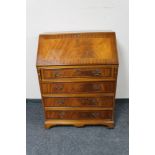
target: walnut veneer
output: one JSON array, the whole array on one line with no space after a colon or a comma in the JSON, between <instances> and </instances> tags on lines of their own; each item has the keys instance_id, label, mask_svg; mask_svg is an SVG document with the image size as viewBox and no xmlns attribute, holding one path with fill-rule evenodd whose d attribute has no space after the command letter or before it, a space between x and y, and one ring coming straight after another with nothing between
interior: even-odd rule
<instances>
[{"instance_id":1,"label":"walnut veneer","mask_svg":"<svg viewBox=\"0 0 155 155\"><path fill-rule=\"evenodd\" d=\"M37 69L43 105L44 109L45 123L45 127L48 128L57 125L73 125L79 127L86 125L105 125L110 128L114 128L114 122L115 96L117 79L118 65L118 60L116 42L116 37L114 32L88 32L84 33L75 33L53 34L41 34L39 37L38 51L37 58Z\"/></svg>"}]
</instances>

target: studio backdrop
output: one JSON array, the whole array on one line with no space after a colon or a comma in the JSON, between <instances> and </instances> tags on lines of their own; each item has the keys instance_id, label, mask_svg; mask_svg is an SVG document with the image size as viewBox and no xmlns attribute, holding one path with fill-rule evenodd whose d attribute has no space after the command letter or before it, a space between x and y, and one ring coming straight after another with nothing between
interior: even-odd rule
<instances>
[{"instance_id":1,"label":"studio backdrop","mask_svg":"<svg viewBox=\"0 0 155 155\"><path fill-rule=\"evenodd\" d=\"M129 39L128 32L129 34L128 27L129 23L128 14L128 0L64 0L45 0L47 1L41 0L27 0L27 39L26 37L27 44L27 48L26 52L27 56L27 63L26 67L27 75L27 84L26 97L29 99L37 99L41 98L36 68L36 58L38 41L38 37L40 33L49 32L77 31L115 31L117 38L117 46L119 58L119 67L116 98L128 98L129 96L129 50Z\"/></svg>"}]
</instances>

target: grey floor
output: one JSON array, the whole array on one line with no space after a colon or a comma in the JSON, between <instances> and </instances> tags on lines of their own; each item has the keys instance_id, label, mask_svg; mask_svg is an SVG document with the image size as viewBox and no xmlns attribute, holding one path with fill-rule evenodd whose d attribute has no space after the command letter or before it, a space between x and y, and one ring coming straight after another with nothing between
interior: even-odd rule
<instances>
[{"instance_id":1,"label":"grey floor","mask_svg":"<svg viewBox=\"0 0 155 155\"><path fill-rule=\"evenodd\" d=\"M36 103L29 101L27 104L27 136L26 134L27 140L27 155L128 155L129 148L128 147L129 126L128 119L129 114L128 112L129 108L128 103L116 103L116 127L113 129L109 129L105 127L101 126L88 126L83 128L79 128L68 126L60 127L60 126L49 129L44 129L43 124L43 111L40 102Z\"/></svg>"}]
</instances>

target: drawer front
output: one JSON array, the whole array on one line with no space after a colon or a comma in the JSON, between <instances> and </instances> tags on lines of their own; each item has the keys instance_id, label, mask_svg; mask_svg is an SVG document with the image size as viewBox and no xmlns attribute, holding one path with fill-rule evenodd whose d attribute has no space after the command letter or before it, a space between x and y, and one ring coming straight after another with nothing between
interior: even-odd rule
<instances>
[{"instance_id":1,"label":"drawer front","mask_svg":"<svg viewBox=\"0 0 155 155\"><path fill-rule=\"evenodd\" d=\"M82 93L86 92L90 93L101 92L110 93L114 92L115 88L115 81L111 82L107 81L109 82L89 82L81 83L83 82L71 83L73 82L66 83L68 82L64 83L63 82L61 83L43 83L41 84L42 90L42 91L44 94L57 93Z\"/></svg>"},{"instance_id":2,"label":"drawer front","mask_svg":"<svg viewBox=\"0 0 155 155\"><path fill-rule=\"evenodd\" d=\"M112 112L111 110L93 111L55 111L47 110L46 112L45 110L45 115L46 119L59 119L74 120L85 119L83 120L88 119L89 121L89 119L93 120L91 119L112 119Z\"/></svg>"},{"instance_id":3,"label":"drawer front","mask_svg":"<svg viewBox=\"0 0 155 155\"><path fill-rule=\"evenodd\" d=\"M93 77L97 77L108 78L112 77L112 68L108 67L106 68L82 68L74 69L70 68L66 69L42 69L41 74L42 72L42 79L64 78L76 78Z\"/></svg>"},{"instance_id":4,"label":"drawer front","mask_svg":"<svg viewBox=\"0 0 155 155\"><path fill-rule=\"evenodd\" d=\"M97 106L98 108L98 106L108 108L112 108L113 106L113 97L108 97L108 96L106 97L77 97L51 97L43 98L44 106L47 107L52 107L50 106L55 107L80 107L78 106L83 107L93 107Z\"/></svg>"}]
</instances>

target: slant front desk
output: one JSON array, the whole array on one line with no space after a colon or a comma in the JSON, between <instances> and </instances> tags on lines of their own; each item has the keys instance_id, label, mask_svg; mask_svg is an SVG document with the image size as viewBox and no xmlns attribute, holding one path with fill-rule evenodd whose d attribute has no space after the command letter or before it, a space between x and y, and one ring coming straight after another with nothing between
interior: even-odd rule
<instances>
[{"instance_id":1,"label":"slant front desk","mask_svg":"<svg viewBox=\"0 0 155 155\"><path fill-rule=\"evenodd\" d=\"M37 69L41 93L42 99L42 104L44 109L45 123L45 128L49 128L56 125L73 125L79 127L86 125L105 125L110 128L114 127L115 96L117 79L118 67L118 60L116 42L116 37L114 32L86 32L84 33L75 33L53 34L42 34L39 36L39 40L37 58Z\"/></svg>"}]
</instances>

